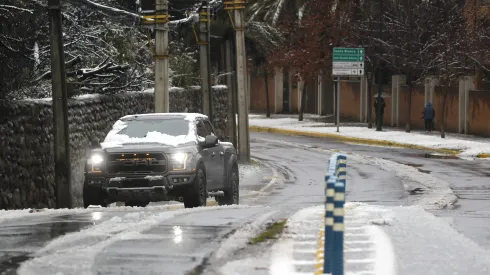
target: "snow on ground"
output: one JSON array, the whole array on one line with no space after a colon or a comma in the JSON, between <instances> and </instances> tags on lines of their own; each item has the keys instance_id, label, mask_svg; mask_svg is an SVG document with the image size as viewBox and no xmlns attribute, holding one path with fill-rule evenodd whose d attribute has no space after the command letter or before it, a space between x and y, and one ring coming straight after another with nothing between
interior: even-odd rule
<instances>
[{"instance_id":1,"label":"snow on ground","mask_svg":"<svg viewBox=\"0 0 490 275\"><path fill-rule=\"evenodd\" d=\"M453 228L448 222L443 219L439 218L417 206L410 207L396 207L390 209L395 218L394 222L387 226L381 227L384 231L391 239L395 252L398 274L462 274L483 275L490 274L490 253L486 250Z\"/></svg>"},{"instance_id":2,"label":"snow on ground","mask_svg":"<svg viewBox=\"0 0 490 275\"><path fill-rule=\"evenodd\" d=\"M58 270L63 270L65 274L92 274L91 269L98 253L113 243L119 240L140 239L145 237L140 233L176 216L198 212L227 209L239 209L248 208L251 206L236 206L204 207L201 208L186 209L164 212L156 212L140 211L126 214L120 217L118 216L78 232L62 236L50 242L43 248L34 254L34 258L23 263L18 270L17 274L21 275L38 274L56 274Z\"/></svg>"},{"instance_id":3,"label":"snow on ground","mask_svg":"<svg viewBox=\"0 0 490 275\"><path fill-rule=\"evenodd\" d=\"M412 133L408 133L398 130L385 128L383 132L378 132L373 129L369 129L364 127L340 126L340 133L337 132L337 128L334 124L309 121L298 122L297 118L280 117L282 118L267 118L261 115L249 115L249 126L275 128L285 130L302 131L306 132L330 134L345 137L385 141L411 145L423 146L428 148L441 149L462 150L461 157L475 157L481 154L490 154L490 139L480 138L475 137L470 139L448 133L445 139L440 138L439 134Z\"/></svg>"},{"instance_id":4,"label":"snow on ground","mask_svg":"<svg viewBox=\"0 0 490 275\"><path fill-rule=\"evenodd\" d=\"M402 207L389 207L370 205L362 203L347 203L345 207L344 260L345 274L407 275L412 274L490 274L490 253L458 232L446 221L437 217L418 206ZM288 220L288 227L272 248L270 271L270 275L281 274L313 274L315 264L319 263L315 258L315 252L320 251L317 242L319 233L323 226L322 219L324 205L302 209Z\"/></svg>"},{"instance_id":5,"label":"snow on ground","mask_svg":"<svg viewBox=\"0 0 490 275\"><path fill-rule=\"evenodd\" d=\"M346 208L344 244L345 248L344 252L345 274L363 274L396 275L396 264L391 240L377 224L387 224L393 222L395 219L391 212L382 208L358 203L346 203ZM315 259L315 255L322 246L317 244L323 225L324 205L301 209L288 220L285 232L272 248L270 275L301 274L311 274L315 272L315 264L322 262Z\"/></svg>"},{"instance_id":6,"label":"snow on ground","mask_svg":"<svg viewBox=\"0 0 490 275\"><path fill-rule=\"evenodd\" d=\"M0 210L0 223L16 219L20 219L32 217L51 217L65 215L70 215L94 213L117 212L130 212L128 213L144 211L152 213L153 212L177 210L185 208L182 203L172 202L168 202L168 204L155 204L153 203L146 207L136 207L116 206L115 202L112 207L103 208L99 206L93 206L88 208L60 209L33 209L11 210ZM240 205L244 207L251 207L246 205ZM206 207L211 209L214 207Z\"/></svg>"}]
</instances>

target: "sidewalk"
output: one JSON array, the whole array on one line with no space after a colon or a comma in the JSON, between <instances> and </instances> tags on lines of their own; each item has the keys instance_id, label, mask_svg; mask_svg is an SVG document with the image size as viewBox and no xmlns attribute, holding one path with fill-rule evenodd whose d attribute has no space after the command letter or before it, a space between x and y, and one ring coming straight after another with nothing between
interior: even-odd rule
<instances>
[{"instance_id":1,"label":"sidewalk","mask_svg":"<svg viewBox=\"0 0 490 275\"><path fill-rule=\"evenodd\" d=\"M374 129L368 129L363 123L348 123L340 125L340 132L337 132L337 127L331 123L321 122L327 120L327 118L314 115L305 115L305 121L299 122L297 116L279 115L274 115L270 118L266 118L265 115L249 114L249 123L250 131L255 132L263 132L278 133L290 135L302 135L316 137L332 138L347 142L371 145L400 147L429 150L443 153L456 155L467 158L490 158L490 138L486 138L447 133L445 139L440 138L439 132L435 132L430 134L418 131L414 131L407 133L398 129L384 127L383 132L378 132Z\"/></svg>"}]
</instances>

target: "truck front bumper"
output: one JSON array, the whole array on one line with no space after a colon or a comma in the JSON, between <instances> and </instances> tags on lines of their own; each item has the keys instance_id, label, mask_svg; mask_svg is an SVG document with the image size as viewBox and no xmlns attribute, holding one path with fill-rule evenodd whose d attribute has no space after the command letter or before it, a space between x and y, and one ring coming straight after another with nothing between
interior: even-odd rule
<instances>
[{"instance_id":1,"label":"truck front bumper","mask_svg":"<svg viewBox=\"0 0 490 275\"><path fill-rule=\"evenodd\" d=\"M85 180L85 186L88 188L101 188L107 195L109 201L165 201L172 199L172 189L192 184L195 178L195 174L185 173L181 174L173 174L149 176L119 175L117 177L111 176L88 176Z\"/></svg>"}]
</instances>

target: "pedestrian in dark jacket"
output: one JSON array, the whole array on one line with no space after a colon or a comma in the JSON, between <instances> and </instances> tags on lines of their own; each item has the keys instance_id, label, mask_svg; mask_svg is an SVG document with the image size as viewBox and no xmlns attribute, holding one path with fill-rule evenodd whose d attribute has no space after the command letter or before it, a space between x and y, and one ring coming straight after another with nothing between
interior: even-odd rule
<instances>
[{"instance_id":1,"label":"pedestrian in dark jacket","mask_svg":"<svg viewBox=\"0 0 490 275\"><path fill-rule=\"evenodd\" d=\"M431 132L433 129L433 121L435 117L435 111L431 103L429 102L428 102L425 107L423 115L424 120L425 124L425 131L427 132Z\"/></svg>"}]
</instances>

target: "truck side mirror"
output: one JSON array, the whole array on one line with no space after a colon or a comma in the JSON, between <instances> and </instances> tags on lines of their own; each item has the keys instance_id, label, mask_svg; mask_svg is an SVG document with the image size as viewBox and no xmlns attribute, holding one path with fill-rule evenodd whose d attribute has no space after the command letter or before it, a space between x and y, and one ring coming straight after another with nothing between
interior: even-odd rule
<instances>
[{"instance_id":1,"label":"truck side mirror","mask_svg":"<svg viewBox=\"0 0 490 275\"><path fill-rule=\"evenodd\" d=\"M207 135L209 136L206 136L205 140L202 144L201 146L206 149L207 148L211 148L216 147L219 143L219 141L217 137L212 135Z\"/></svg>"}]
</instances>

